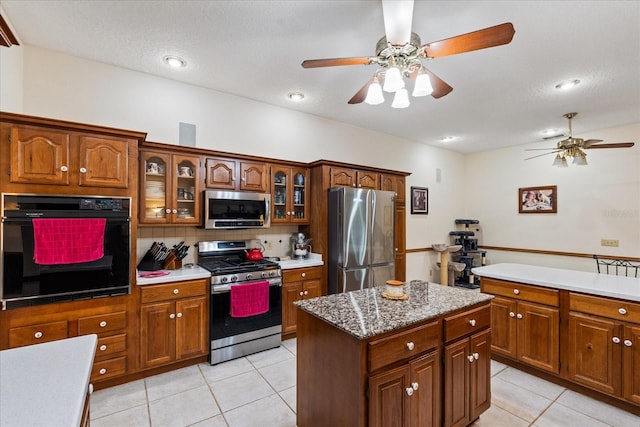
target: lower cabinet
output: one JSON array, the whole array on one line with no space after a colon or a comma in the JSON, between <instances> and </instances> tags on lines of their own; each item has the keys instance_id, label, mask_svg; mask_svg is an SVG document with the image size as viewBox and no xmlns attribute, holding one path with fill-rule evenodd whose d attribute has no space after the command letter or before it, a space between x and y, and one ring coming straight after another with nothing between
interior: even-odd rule
<instances>
[{"instance_id":1,"label":"lower cabinet","mask_svg":"<svg viewBox=\"0 0 640 427\"><path fill-rule=\"evenodd\" d=\"M140 328L140 358L141 368L149 368L166 364L179 360L205 355L208 351L208 313L207 280L200 280L146 286L141 289Z\"/></svg>"},{"instance_id":2,"label":"lower cabinet","mask_svg":"<svg viewBox=\"0 0 640 427\"><path fill-rule=\"evenodd\" d=\"M293 333L296 331L297 321L297 310L293 302L303 299L316 297L320 295L321 287L322 267L315 267L299 268L282 271L282 334Z\"/></svg>"},{"instance_id":3,"label":"lower cabinet","mask_svg":"<svg viewBox=\"0 0 640 427\"><path fill-rule=\"evenodd\" d=\"M406 426L440 426L440 354L437 350L399 367L380 373L369 378L369 427Z\"/></svg>"}]
</instances>

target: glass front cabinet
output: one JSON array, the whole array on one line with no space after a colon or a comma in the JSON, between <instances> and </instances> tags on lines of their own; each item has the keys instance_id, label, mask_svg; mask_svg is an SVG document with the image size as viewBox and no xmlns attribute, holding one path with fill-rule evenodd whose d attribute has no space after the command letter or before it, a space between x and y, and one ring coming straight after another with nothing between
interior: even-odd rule
<instances>
[{"instance_id":1,"label":"glass front cabinet","mask_svg":"<svg viewBox=\"0 0 640 427\"><path fill-rule=\"evenodd\" d=\"M150 151L141 151L141 159L140 224L169 224L200 225L200 214L199 181L199 157Z\"/></svg>"},{"instance_id":2,"label":"glass front cabinet","mask_svg":"<svg viewBox=\"0 0 640 427\"><path fill-rule=\"evenodd\" d=\"M271 165L272 192L272 223L276 224L281 223L309 223L309 170L305 168Z\"/></svg>"}]
</instances>

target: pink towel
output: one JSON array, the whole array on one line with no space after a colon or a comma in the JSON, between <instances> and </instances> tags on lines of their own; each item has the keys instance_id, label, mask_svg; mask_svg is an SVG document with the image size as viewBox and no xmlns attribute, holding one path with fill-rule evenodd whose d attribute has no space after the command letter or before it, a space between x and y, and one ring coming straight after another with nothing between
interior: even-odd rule
<instances>
[{"instance_id":1,"label":"pink towel","mask_svg":"<svg viewBox=\"0 0 640 427\"><path fill-rule=\"evenodd\" d=\"M269 281L261 281L247 284L231 285L231 317L245 317L257 315L265 313L269 310Z\"/></svg>"},{"instance_id":2,"label":"pink towel","mask_svg":"<svg viewBox=\"0 0 640 427\"><path fill-rule=\"evenodd\" d=\"M106 219L102 218L95 219L33 219L34 237L34 260L36 264L45 265L70 264L94 261L104 257L104 238Z\"/></svg>"}]
</instances>

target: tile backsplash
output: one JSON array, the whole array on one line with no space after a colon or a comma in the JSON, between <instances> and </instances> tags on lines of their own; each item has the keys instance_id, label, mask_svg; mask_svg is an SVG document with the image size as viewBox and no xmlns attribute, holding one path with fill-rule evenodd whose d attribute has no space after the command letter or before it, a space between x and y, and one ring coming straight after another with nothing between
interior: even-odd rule
<instances>
[{"instance_id":1,"label":"tile backsplash","mask_svg":"<svg viewBox=\"0 0 640 427\"><path fill-rule=\"evenodd\" d=\"M259 239L264 247L264 254L269 257L282 256L291 256L290 236L299 230L297 226L278 226L265 229L225 230L209 230L193 227L138 227L137 232L137 263L141 260L154 241L163 242L169 249L183 240L190 248L187 255L183 260L183 264L196 262L196 245L199 241L222 240L246 240Z\"/></svg>"}]
</instances>

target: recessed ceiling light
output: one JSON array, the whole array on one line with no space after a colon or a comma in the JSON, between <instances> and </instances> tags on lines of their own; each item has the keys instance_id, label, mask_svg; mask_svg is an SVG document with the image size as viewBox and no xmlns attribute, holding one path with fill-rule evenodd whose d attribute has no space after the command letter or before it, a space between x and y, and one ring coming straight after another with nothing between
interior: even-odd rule
<instances>
[{"instance_id":1,"label":"recessed ceiling light","mask_svg":"<svg viewBox=\"0 0 640 427\"><path fill-rule=\"evenodd\" d=\"M446 136L441 138L440 137L440 141L445 143L453 141L456 138L453 136Z\"/></svg>"},{"instance_id":2,"label":"recessed ceiling light","mask_svg":"<svg viewBox=\"0 0 640 427\"><path fill-rule=\"evenodd\" d=\"M555 86L556 89L563 90L567 90L572 88L576 86L580 83L580 80L576 79L572 79L574 80L568 80L561 82L556 85Z\"/></svg>"},{"instance_id":3,"label":"recessed ceiling light","mask_svg":"<svg viewBox=\"0 0 640 427\"><path fill-rule=\"evenodd\" d=\"M186 60L183 59L177 56L171 55L167 55L163 57L163 61L168 65L173 68L181 68L186 67Z\"/></svg>"},{"instance_id":4,"label":"recessed ceiling light","mask_svg":"<svg viewBox=\"0 0 640 427\"><path fill-rule=\"evenodd\" d=\"M304 94L300 92L290 92L288 95L289 98L293 101L301 101L303 98L304 100Z\"/></svg>"}]
</instances>

